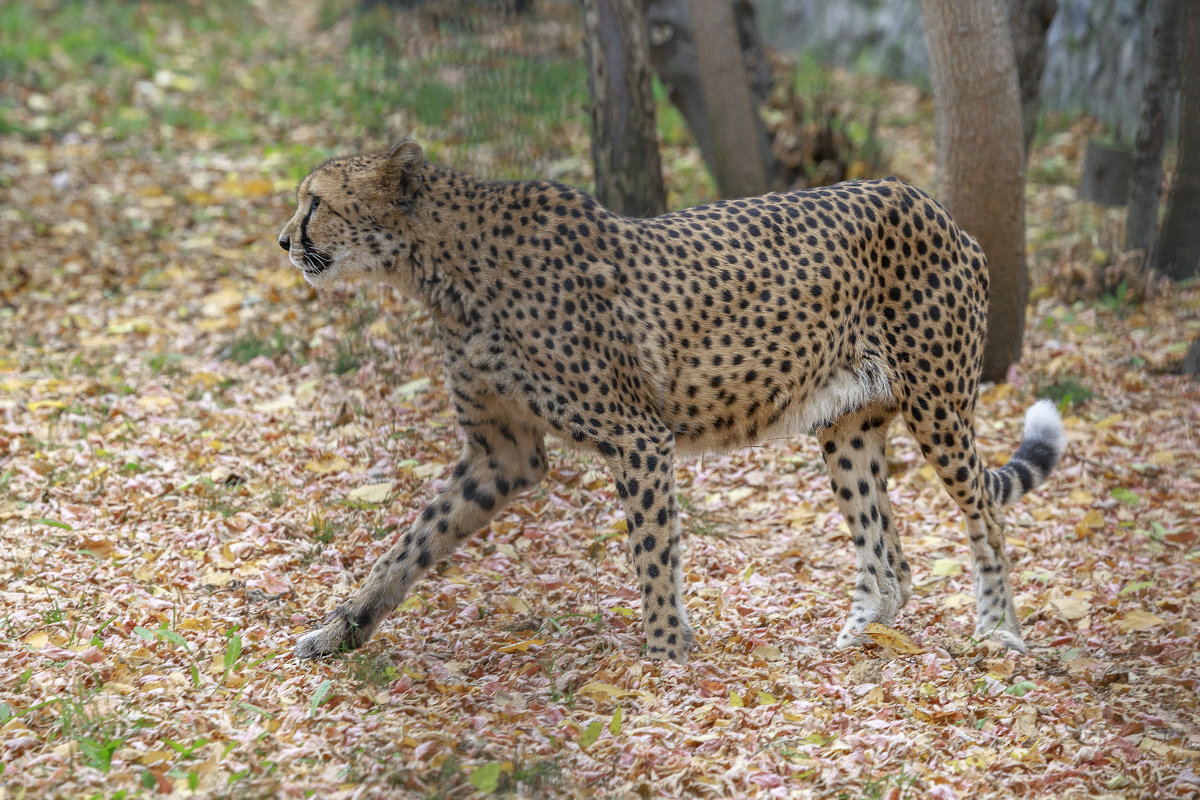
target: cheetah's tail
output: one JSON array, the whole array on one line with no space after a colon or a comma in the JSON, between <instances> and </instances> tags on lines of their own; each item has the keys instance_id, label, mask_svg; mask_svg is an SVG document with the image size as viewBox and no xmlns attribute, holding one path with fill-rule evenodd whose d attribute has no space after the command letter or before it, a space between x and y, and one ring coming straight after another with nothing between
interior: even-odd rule
<instances>
[{"instance_id":1,"label":"cheetah's tail","mask_svg":"<svg viewBox=\"0 0 1200 800\"><path fill-rule=\"evenodd\" d=\"M1008 463L998 469L986 471L987 488L992 499L1003 506L1010 505L1044 481L1058 463L1065 449L1066 439L1062 421L1052 400L1041 400L1028 409L1025 416L1024 436L1019 447Z\"/></svg>"}]
</instances>

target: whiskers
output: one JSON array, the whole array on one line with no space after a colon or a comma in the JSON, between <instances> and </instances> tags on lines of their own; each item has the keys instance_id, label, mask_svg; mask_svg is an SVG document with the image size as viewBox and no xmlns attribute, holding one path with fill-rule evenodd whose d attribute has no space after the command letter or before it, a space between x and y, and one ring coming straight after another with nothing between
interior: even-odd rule
<instances>
[{"instance_id":1,"label":"whiskers","mask_svg":"<svg viewBox=\"0 0 1200 800\"><path fill-rule=\"evenodd\" d=\"M315 274L319 274L329 267L333 263L333 258L331 254L314 246L311 241L302 241L303 259L308 272Z\"/></svg>"}]
</instances>

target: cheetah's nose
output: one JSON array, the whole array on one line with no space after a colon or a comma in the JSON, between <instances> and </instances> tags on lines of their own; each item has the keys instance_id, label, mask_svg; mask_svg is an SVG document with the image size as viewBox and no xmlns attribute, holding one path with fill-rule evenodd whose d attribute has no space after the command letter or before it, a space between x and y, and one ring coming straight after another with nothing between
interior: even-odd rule
<instances>
[{"instance_id":1,"label":"cheetah's nose","mask_svg":"<svg viewBox=\"0 0 1200 800\"><path fill-rule=\"evenodd\" d=\"M278 241L280 247L286 251L290 251L290 241L289 237L285 236L281 236Z\"/></svg>"}]
</instances>

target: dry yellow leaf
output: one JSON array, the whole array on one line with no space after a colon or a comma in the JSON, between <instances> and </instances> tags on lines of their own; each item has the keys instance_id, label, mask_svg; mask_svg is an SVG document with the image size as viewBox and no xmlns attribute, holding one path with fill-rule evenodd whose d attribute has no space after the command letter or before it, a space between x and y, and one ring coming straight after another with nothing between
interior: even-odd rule
<instances>
[{"instance_id":1,"label":"dry yellow leaf","mask_svg":"<svg viewBox=\"0 0 1200 800\"><path fill-rule=\"evenodd\" d=\"M1102 513L1097 509L1094 508L1087 511L1076 525L1076 534L1085 537L1090 535L1091 531L1102 528L1104 524L1104 518Z\"/></svg>"},{"instance_id":2,"label":"dry yellow leaf","mask_svg":"<svg viewBox=\"0 0 1200 800\"><path fill-rule=\"evenodd\" d=\"M901 654L915 654L922 653L923 649L916 645L909 637L902 633L878 623L869 623L865 627L863 632L875 643L881 646L887 647Z\"/></svg>"},{"instance_id":3,"label":"dry yellow leaf","mask_svg":"<svg viewBox=\"0 0 1200 800\"><path fill-rule=\"evenodd\" d=\"M726 492L726 499L728 503L735 504L749 497L756 492L754 488L746 486L742 486L731 489Z\"/></svg>"},{"instance_id":4,"label":"dry yellow leaf","mask_svg":"<svg viewBox=\"0 0 1200 800\"><path fill-rule=\"evenodd\" d=\"M545 644L545 640L537 639L530 639L502 646L498 648L499 652L506 653L523 652L527 652L531 646L540 645Z\"/></svg>"},{"instance_id":5,"label":"dry yellow leaf","mask_svg":"<svg viewBox=\"0 0 1200 800\"><path fill-rule=\"evenodd\" d=\"M515 614L524 614L529 613L531 609L527 602L518 596L512 596L507 599L507 605L510 611Z\"/></svg>"},{"instance_id":6,"label":"dry yellow leaf","mask_svg":"<svg viewBox=\"0 0 1200 800\"><path fill-rule=\"evenodd\" d=\"M327 474L344 471L349 468L349 464L344 457L336 454L328 454L319 457L308 462L305 466L306 470L319 474Z\"/></svg>"},{"instance_id":7,"label":"dry yellow leaf","mask_svg":"<svg viewBox=\"0 0 1200 800\"><path fill-rule=\"evenodd\" d=\"M17 735L29 732L28 726L18 717L14 717L4 724L0 729L0 734L6 736Z\"/></svg>"},{"instance_id":8,"label":"dry yellow leaf","mask_svg":"<svg viewBox=\"0 0 1200 800\"><path fill-rule=\"evenodd\" d=\"M202 576L202 584L208 586L223 586L229 583L233 577L231 571L218 569L210 567L205 570Z\"/></svg>"},{"instance_id":9,"label":"dry yellow leaf","mask_svg":"<svg viewBox=\"0 0 1200 800\"><path fill-rule=\"evenodd\" d=\"M252 198L261 197L271 194L274 190L274 185L269 179L259 177L244 179L232 177L220 182L220 190L235 197L243 197Z\"/></svg>"},{"instance_id":10,"label":"dry yellow leaf","mask_svg":"<svg viewBox=\"0 0 1200 800\"><path fill-rule=\"evenodd\" d=\"M1117 626L1120 631L1125 633L1157 626L1163 624L1164 620L1152 613L1140 610L1134 610L1127 613L1118 621Z\"/></svg>"},{"instance_id":11,"label":"dry yellow leaf","mask_svg":"<svg viewBox=\"0 0 1200 800\"><path fill-rule=\"evenodd\" d=\"M758 660L767 661L773 661L782 660L784 656L778 647L769 645L756 646L751 652L751 655Z\"/></svg>"},{"instance_id":12,"label":"dry yellow leaf","mask_svg":"<svg viewBox=\"0 0 1200 800\"><path fill-rule=\"evenodd\" d=\"M173 755L173 751L155 749L146 752L140 757L139 762L144 766L148 767L169 761Z\"/></svg>"},{"instance_id":13,"label":"dry yellow leaf","mask_svg":"<svg viewBox=\"0 0 1200 800\"><path fill-rule=\"evenodd\" d=\"M27 645L36 650L42 649L49 642L49 633L42 631L37 631L25 637L22 641Z\"/></svg>"},{"instance_id":14,"label":"dry yellow leaf","mask_svg":"<svg viewBox=\"0 0 1200 800\"><path fill-rule=\"evenodd\" d=\"M1174 452L1166 450L1160 450L1151 454L1151 461L1156 465L1165 467L1176 465L1176 458Z\"/></svg>"},{"instance_id":15,"label":"dry yellow leaf","mask_svg":"<svg viewBox=\"0 0 1200 800\"><path fill-rule=\"evenodd\" d=\"M970 605L975 601L973 595L967 592L959 592L948 596L943 600L943 604L946 608L953 609L963 608Z\"/></svg>"},{"instance_id":16,"label":"dry yellow leaf","mask_svg":"<svg viewBox=\"0 0 1200 800\"><path fill-rule=\"evenodd\" d=\"M931 575L940 577L955 576L962 573L962 562L956 559L950 558L941 558L935 560L931 569Z\"/></svg>"},{"instance_id":17,"label":"dry yellow leaf","mask_svg":"<svg viewBox=\"0 0 1200 800\"><path fill-rule=\"evenodd\" d=\"M208 295L202 300L201 313L207 317L220 317L240 309L244 299L244 292L231 288L224 288Z\"/></svg>"},{"instance_id":18,"label":"dry yellow leaf","mask_svg":"<svg viewBox=\"0 0 1200 800\"><path fill-rule=\"evenodd\" d=\"M359 487L351 491L348 495L348 499L352 501L360 501L370 503L383 503L390 497L395 482L388 482L369 484Z\"/></svg>"},{"instance_id":19,"label":"dry yellow leaf","mask_svg":"<svg viewBox=\"0 0 1200 800\"><path fill-rule=\"evenodd\" d=\"M1095 497L1091 494L1081 489L1075 488L1070 493L1070 499L1073 504L1083 506L1091 506L1095 501Z\"/></svg>"},{"instance_id":20,"label":"dry yellow leaf","mask_svg":"<svg viewBox=\"0 0 1200 800\"><path fill-rule=\"evenodd\" d=\"M1051 605L1067 620L1073 620L1080 619L1088 615L1091 609L1090 603L1085 599L1078 597L1069 597L1065 598L1057 598L1050 601Z\"/></svg>"},{"instance_id":21,"label":"dry yellow leaf","mask_svg":"<svg viewBox=\"0 0 1200 800\"><path fill-rule=\"evenodd\" d=\"M446 465L442 463L430 462L432 463L418 464L412 468L412 473L415 477L422 478L434 478L439 476L445 471Z\"/></svg>"}]
</instances>

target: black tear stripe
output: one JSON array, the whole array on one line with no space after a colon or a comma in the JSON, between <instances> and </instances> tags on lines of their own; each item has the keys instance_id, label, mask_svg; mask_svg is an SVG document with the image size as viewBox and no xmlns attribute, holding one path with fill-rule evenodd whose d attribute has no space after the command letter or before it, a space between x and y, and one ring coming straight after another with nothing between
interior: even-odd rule
<instances>
[{"instance_id":1,"label":"black tear stripe","mask_svg":"<svg viewBox=\"0 0 1200 800\"><path fill-rule=\"evenodd\" d=\"M308 236L307 229L309 222L320 203L320 197L313 195L309 208L300 226L301 238L302 243L310 241Z\"/></svg>"},{"instance_id":2,"label":"black tear stripe","mask_svg":"<svg viewBox=\"0 0 1200 800\"><path fill-rule=\"evenodd\" d=\"M327 264L324 259L314 254L315 247L308 235L308 225L315 211L320 204L320 197L313 194L310 206L300 226L300 241L305 262L308 267L319 272L323 271Z\"/></svg>"}]
</instances>

